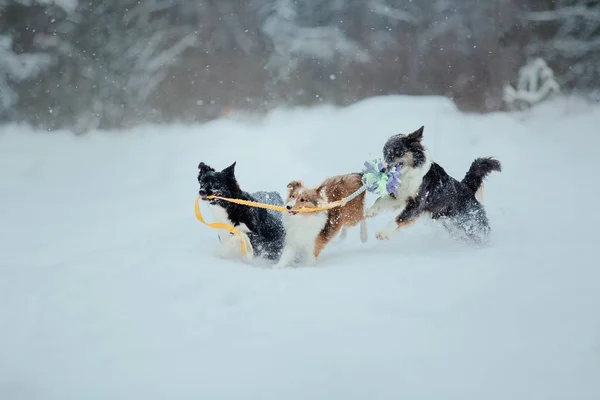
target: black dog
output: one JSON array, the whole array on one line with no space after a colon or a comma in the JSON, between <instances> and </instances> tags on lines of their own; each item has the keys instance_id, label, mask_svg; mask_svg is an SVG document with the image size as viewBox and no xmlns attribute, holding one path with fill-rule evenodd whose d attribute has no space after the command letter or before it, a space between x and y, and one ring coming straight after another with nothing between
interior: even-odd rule
<instances>
[{"instance_id":1,"label":"black dog","mask_svg":"<svg viewBox=\"0 0 600 400\"><path fill-rule=\"evenodd\" d=\"M433 219L441 222L452 235L461 236L477 244L483 243L490 232L489 222L482 204L477 200L476 195L487 175L493 171L501 171L501 163L493 158L478 158L474 160L469 170L460 182L448 175L442 167L427 158L422 141L424 126L409 135L398 134L390 137L383 147L384 161L388 168L399 165L402 167L398 195L378 199L366 213L367 217L373 217L386 208L398 209L403 208L402 212L383 230L376 234L378 239L389 239L393 232L412 223L424 213L430 214Z\"/></svg>"},{"instance_id":2,"label":"black dog","mask_svg":"<svg viewBox=\"0 0 600 400\"><path fill-rule=\"evenodd\" d=\"M219 172L201 161L199 167L198 181L200 186L199 194L202 199L210 204L210 209L216 221L235 226L244 235L248 238L255 256L260 256L270 260L278 260L283 247L285 239L285 231L280 213L264 209L237 204L217 199L208 199L209 196L216 196L260 202L283 206L283 200L278 192L258 192L253 195L241 190L235 176L235 170L236 162ZM221 243L217 253L224 257L234 254L240 255L240 247L239 238L235 237L229 232L224 230L218 235Z\"/></svg>"}]
</instances>

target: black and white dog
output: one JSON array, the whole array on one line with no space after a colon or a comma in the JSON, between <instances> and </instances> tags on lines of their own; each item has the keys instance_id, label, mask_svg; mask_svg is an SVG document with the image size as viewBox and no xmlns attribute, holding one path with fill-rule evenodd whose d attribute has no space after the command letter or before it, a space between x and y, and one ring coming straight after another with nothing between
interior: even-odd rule
<instances>
[{"instance_id":1,"label":"black and white dog","mask_svg":"<svg viewBox=\"0 0 600 400\"><path fill-rule=\"evenodd\" d=\"M215 220L236 227L242 235L242 240L225 229L219 232L220 245L217 250L217 255L224 257L240 256L241 252L240 247L240 240L250 241L251 247L248 251L249 258L260 256L270 260L278 260L284 245L285 237L285 231L280 213L274 211L232 203L216 199L208 199L209 196L218 196L266 203L283 206L283 200L278 192L260 192L249 194L241 189L235 176L235 170L236 162L221 171L217 171L202 161L198 166L199 197L208 203Z\"/></svg>"},{"instance_id":2,"label":"black and white dog","mask_svg":"<svg viewBox=\"0 0 600 400\"><path fill-rule=\"evenodd\" d=\"M383 148L384 163L389 167L400 165L402 175L397 197L393 195L378 199L366 212L366 217L373 217L385 209L403 209L400 214L381 231L377 233L377 239L388 240L395 231L412 223L423 214L428 214L435 220L439 220L453 236L462 238L479 245L485 241L490 231L489 222L482 204L477 200L476 195L487 175L493 171L501 171L501 162L492 158L476 158L462 181L458 181L447 174L442 167L428 158L422 143L424 126L409 135L399 134L389 138Z\"/></svg>"}]
</instances>

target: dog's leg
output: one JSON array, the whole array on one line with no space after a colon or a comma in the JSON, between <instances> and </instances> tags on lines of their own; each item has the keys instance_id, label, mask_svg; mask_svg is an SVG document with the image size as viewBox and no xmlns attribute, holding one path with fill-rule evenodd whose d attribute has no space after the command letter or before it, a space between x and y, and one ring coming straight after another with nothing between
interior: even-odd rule
<instances>
[{"instance_id":1,"label":"dog's leg","mask_svg":"<svg viewBox=\"0 0 600 400\"><path fill-rule=\"evenodd\" d=\"M344 226L341 230L339 240L341 242L345 241L345 240L347 237L347 228L345 227Z\"/></svg>"},{"instance_id":2,"label":"dog's leg","mask_svg":"<svg viewBox=\"0 0 600 400\"><path fill-rule=\"evenodd\" d=\"M219 258L228 258L243 257L242 250L242 241L245 245L246 249L246 259L249 260L254 258L254 251L250 240L247 234L240 230L240 236L234 235L228 232L220 236L220 242L215 253Z\"/></svg>"},{"instance_id":3,"label":"dog's leg","mask_svg":"<svg viewBox=\"0 0 600 400\"><path fill-rule=\"evenodd\" d=\"M360 238L362 243L366 243L368 241L368 237L367 224L366 220L362 220L360 223Z\"/></svg>"},{"instance_id":4,"label":"dog's leg","mask_svg":"<svg viewBox=\"0 0 600 400\"><path fill-rule=\"evenodd\" d=\"M467 241L475 245L482 245L486 243L491 230L488 219L484 210L482 206L475 208L469 212L464 214L459 218L457 218L456 224L462 235Z\"/></svg>"},{"instance_id":5,"label":"dog's leg","mask_svg":"<svg viewBox=\"0 0 600 400\"><path fill-rule=\"evenodd\" d=\"M305 259L304 261L305 265L310 266L312 266L316 265L317 259L314 254L313 252L307 251L305 254Z\"/></svg>"},{"instance_id":6,"label":"dog's leg","mask_svg":"<svg viewBox=\"0 0 600 400\"><path fill-rule=\"evenodd\" d=\"M293 246L287 245L286 245L283 250L281 254L280 258L278 262L275 266L275 268L284 268L293 262L297 252L295 248Z\"/></svg>"},{"instance_id":7,"label":"dog's leg","mask_svg":"<svg viewBox=\"0 0 600 400\"><path fill-rule=\"evenodd\" d=\"M326 245L330 242L332 238L334 238L342 227L342 223L337 223L330 229L325 229L321 231L316 240L314 250L314 255L315 261L319 256L319 255Z\"/></svg>"},{"instance_id":8,"label":"dog's leg","mask_svg":"<svg viewBox=\"0 0 600 400\"><path fill-rule=\"evenodd\" d=\"M254 258L254 252L252 244L249 237L246 233L242 232L241 233L241 240L245 243L246 251L246 260L250 260ZM241 248L241 243L240 246Z\"/></svg>"},{"instance_id":9,"label":"dog's leg","mask_svg":"<svg viewBox=\"0 0 600 400\"><path fill-rule=\"evenodd\" d=\"M374 204L365 211L365 217L370 218L374 217L384 210L389 209L399 209L402 205L402 201L391 197L387 197L383 198L379 197L374 203Z\"/></svg>"},{"instance_id":10,"label":"dog's leg","mask_svg":"<svg viewBox=\"0 0 600 400\"><path fill-rule=\"evenodd\" d=\"M421 212L420 207L421 202L417 198L412 198L408 200L408 201L403 211L381 231L376 234L376 238L380 240L389 240L393 234L400 228L407 226L415 222L419 216Z\"/></svg>"},{"instance_id":11,"label":"dog's leg","mask_svg":"<svg viewBox=\"0 0 600 400\"><path fill-rule=\"evenodd\" d=\"M319 235L316 241L314 250L313 255L315 260L316 260L323 249L326 245L328 241L327 239L324 235L320 234Z\"/></svg>"},{"instance_id":12,"label":"dog's leg","mask_svg":"<svg viewBox=\"0 0 600 400\"><path fill-rule=\"evenodd\" d=\"M250 237L252 236L256 237L256 233L252 232L244 222L240 224L235 226L240 233L239 240L245 244L246 252L246 260L251 260L255 257L254 251ZM241 249L241 242L239 245Z\"/></svg>"},{"instance_id":13,"label":"dog's leg","mask_svg":"<svg viewBox=\"0 0 600 400\"><path fill-rule=\"evenodd\" d=\"M241 246L239 238L228 233L222 237L218 246L215 252L216 256L223 258L229 258L233 257L236 253L240 254L241 250Z\"/></svg>"}]
</instances>

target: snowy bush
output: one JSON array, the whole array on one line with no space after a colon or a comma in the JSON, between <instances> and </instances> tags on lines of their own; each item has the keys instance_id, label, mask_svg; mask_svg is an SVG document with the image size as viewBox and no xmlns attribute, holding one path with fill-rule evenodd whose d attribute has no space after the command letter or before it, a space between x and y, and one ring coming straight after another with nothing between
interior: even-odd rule
<instances>
[{"instance_id":1,"label":"snowy bush","mask_svg":"<svg viewBox=\"0 0 600 400\"><path fill-rule=\"evenodd\" d=\"M12 46L12 38L6 35L0 35L0 120L7 116L18 101L19 97L18 93L11 87L11 82L20 82L26 79L33 78L39 74L50 65L51 59L49 55L44 53L26 54L18 54L13 51Z\"/></svg>"},{"instance_id":2,"label":"snowy bush","mask_svg":"<svg viewBox=\"0 0 600 400\"><path fill-rule=\"evenodd\" d=\"M519 72L517 85L516 89L509 85L504 88L504 95L503 99L510 109L523 109L530 108L539 103L549 98L552 94L561 91L552 70L542 58L536 58L536 59L522 67Z\"/></svg>"},{"instance_id":3,"label":"snowy bush","mask_svg":"<svg viewBox=\"0 0 600 400\"><path fill-rule=\"evenodd\" d=\"M522 18L532 27L533 35L525 49L529 56L541 57L551 63L555 68L561 88L585 92L600 88L600 23L600 2L587 0L552 0L552 6L545 10L531 11L523 11Z\"/></svg>"}]
</instances>

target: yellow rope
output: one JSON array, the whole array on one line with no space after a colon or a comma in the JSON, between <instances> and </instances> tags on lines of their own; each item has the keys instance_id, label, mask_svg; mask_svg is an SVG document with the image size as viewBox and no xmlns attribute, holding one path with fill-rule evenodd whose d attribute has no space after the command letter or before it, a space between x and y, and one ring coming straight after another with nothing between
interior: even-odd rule
<instances>
[{"instance_id":1,"label":"yellow rope","mask_svg":"<svg viewBox=\"0 0 600 400\"><path fill-rule=\"evenodd\" d=\"M197 219L204 224L209 227L217 229L223 229L227 230L241 239L241 248L244 259L247 257L247 250L245 241L240 232L234 226L227 224L218 222L212 223L208 223L204 220L199 207L199 201L200 197L198 197L195 202L194 210Z\"/></svg>"},{"instance_id":2,"label":"yellow rope","mask_svg":"<svg viewBox=\"0 0 600 400\"><path fill-rule=\"evenodd\" d=\"M217 199L237 204L254 207L268 209L282 212L305 213L327 210L337 207L345 205L346 201L345 198L334 202L328 203L323 206L302 208L293 210L289 210L282 206L268 204L245 200L239 199L226 198L217 196L208 196L207 199Z\"/></svg>"}]
</instances>

